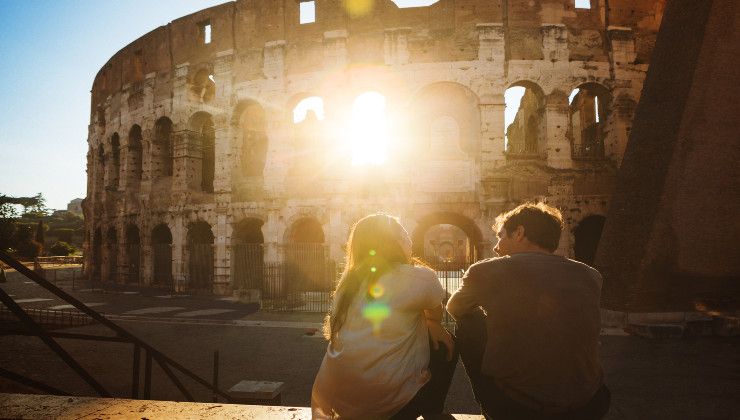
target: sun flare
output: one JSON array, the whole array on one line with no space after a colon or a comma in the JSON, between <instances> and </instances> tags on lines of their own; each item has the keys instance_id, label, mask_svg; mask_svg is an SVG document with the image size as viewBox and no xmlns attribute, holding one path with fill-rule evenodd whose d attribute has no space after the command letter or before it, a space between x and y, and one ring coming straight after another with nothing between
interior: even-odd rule
<instances>
[{"instance_id":1,"label":"sun flare","mask_svg":"<svg viewBox=\"0 0 740 420\"><path fill-rule=\"evenodd\" d=\"M354 102L350 124L350 130L352 150L352 165L358 166L365 165L382 165L387 159L388 137L386 111L386 99L381 93L370 91L359 95Z\"/></svg>"}]
</instances>

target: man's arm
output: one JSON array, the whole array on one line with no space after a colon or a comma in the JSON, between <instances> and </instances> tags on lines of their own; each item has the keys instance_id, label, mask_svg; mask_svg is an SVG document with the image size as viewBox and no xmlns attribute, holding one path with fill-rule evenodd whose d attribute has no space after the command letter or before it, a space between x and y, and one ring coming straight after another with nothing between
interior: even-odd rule
<instances>
[{"instance_id":1,"label":"man's arm","mask_svg":"<svg viewBox=\"0 0 740 420\"><path fill-rule=\"evenodd\" d=\"M480 281L476 277L476 266L471 266L464 275L460 287L451 296L447 303L446 309L454 319L458 320L463 316L474 311L480 304L478 298L480 293L476 290L476 284Z\"/></svg>"}]
</instances>

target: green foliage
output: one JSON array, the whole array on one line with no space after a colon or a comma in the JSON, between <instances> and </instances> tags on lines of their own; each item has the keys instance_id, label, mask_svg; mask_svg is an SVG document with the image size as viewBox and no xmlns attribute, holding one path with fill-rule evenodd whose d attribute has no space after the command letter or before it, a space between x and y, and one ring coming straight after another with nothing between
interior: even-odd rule
<instances>
[{"instance_id":1,"label":"green foliage","mask_svg":"<svg viewBox=\"0 0 740 420\"><path fill-rule=\"evenodd\" d=\"M49 249L50 254L54 256L67 256L76 252L78 250L74 246L66 242L62 241L56 241Z\"/></svg>"},{"instance_id":2,"label":"green foliage","mask_svg":"<svg viewBox=\"0 0 740 420\"><path fill-rule=\"evenodd\" d=\"M73 236L76 232L76 230L71 228L58 228L54 229L51 229L47 232L49 237L54 237L61 241L67 242L71 242Z\"/></svg>"},{"instance_id":3,"label":"green foliage","mask_svg":"<svg viewBox=\"0 0 740 420\"><path fill-rule=\"evenodd\" d=\"M14 197L0 194L0 249L8 250L13 249L17 250L19 255L26 257L41 251L33 252L37 244L43 248L45 240L45 233L48 229L52 241L56 239L81 246L84 235L84 222L82 218L70 212L64 211L56 211L51 215L46 205L46 201L41 193L31 197ZM60 231L61 235L54 235L51 231ZM22 206L22 212L18 211Z\"/></svg>"}]
</instances>

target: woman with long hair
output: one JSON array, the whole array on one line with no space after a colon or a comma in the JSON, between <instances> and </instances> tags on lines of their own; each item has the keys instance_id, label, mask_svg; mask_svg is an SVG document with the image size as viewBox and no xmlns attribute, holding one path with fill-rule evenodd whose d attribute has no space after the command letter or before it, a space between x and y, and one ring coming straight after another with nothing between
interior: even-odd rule
<instances>
[{"instance_id":1,"label":"woman with long hair","mask_svg":"<svg viewBox=\"0 0 740 420\"><path fill-rule=\"evenodd\" d=\"M434 271L414 263L411 254L411 241L408 234L395 217L383 214L374 214L363 218L354 225L348 238L346 267L333 295L333 303L324 325L324 335L329 342L325 356L314 383L312 393L312 411L314 418L415 419L421 414L426 418L451 418L443 413L444 402L457 361L452 337L441 324L443 311L442 302L445 293Z\"/></svg>"}]
</instances>

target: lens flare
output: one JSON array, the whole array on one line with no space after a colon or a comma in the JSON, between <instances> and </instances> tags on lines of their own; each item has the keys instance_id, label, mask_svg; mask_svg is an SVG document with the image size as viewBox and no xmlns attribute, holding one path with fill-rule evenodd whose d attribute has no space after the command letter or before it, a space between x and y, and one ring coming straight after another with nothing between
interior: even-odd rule
<instances>
[{"instance_id":1,"label":"lens flare","mask_svg":"<svg viewBox=\"0 0 740 420\"><path fill-rule=\"evenodd\" d=\"M372 285L369 289L369 295L375 299L382 297L385 291L385 290L383 286L379 284L374 284L376 285Z\"/></svg>"},{"instance_id":2,"label":"lens flare","mask_svg":"<svg viewBox=\"0 0 740 420\"><path fill-rule=\"evenodd\" d=\"M370 257L371 256L375 256L376 255L376 251L373 249L372 248L369 252Z\"/></svg>"},{"instance_id":3,"label":"lens flare","mask_svg":"<svg viewBox=\"0 0 740 420\"><path fill-rule=\"evenodd\" d=\"M344 0L344 6L349 15L354 18L360 17L364 16L368 14L372 11L374 4L374 0Z\"/></svg>"},{"instance_id":4,"label":"lens flare","mask_svg":"<svg viewBox=\"0 0 740 420\"><path fill-rule=\"evenodd\" d=\"M390 313L390 309L386 303L380 302L370 302L364 306L362 311L363 317L371 322L373 326L373 330L375 334L379 333L381 325L384 320L389 317Z\"/></svg>"},{"instance_id":5,"label":"lens flare","mask_svg":"<svg viewBox=\"0 0 740 420\"><path fill-rule=\"evenodd\" d=\"M377 271L377 268L373 266L373 267L370 268L370 271L374 273Z\"/></svg>"}]
</instances>

